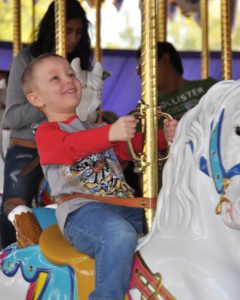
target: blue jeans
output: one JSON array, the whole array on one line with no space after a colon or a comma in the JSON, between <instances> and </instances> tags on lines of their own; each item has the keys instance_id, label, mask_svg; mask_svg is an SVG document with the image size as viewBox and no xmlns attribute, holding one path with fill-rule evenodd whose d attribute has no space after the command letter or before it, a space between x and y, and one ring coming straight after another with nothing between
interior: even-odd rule
<instances>
[{"instance_id":1,"label":"blue jeans","mask_svg":"<svg viewBox=\"0 0 240 300\"><path fill-rule=\"evenodd\" d=\"M123 300L130 281L132 262L137 244L137 233L142 232L143 220L143 209L132 208L95 202L91 202L83 206L69 215L65 223L64 234L65 238L78 250L89 255L90 257L95 258L95 290L89 296L89 300Z\"/></svg>"},{"instance_id":2,"label":"blue jeans","mask_svg":"<svg viewBox=\"0 0 240 300\"><path fill-rule=\"evenodd\" d=\"M32 206L32 201L37 191L39 185L43 177L41 166L39 165L36 167L26 175L24 176L19 175L20 171L34 159L37 155L37 150L20 146L14 145L8 149L7 154L5 159L4 170L4 181L3 196L0 219L0 231L2 247L4 248L10 244L16 241L16 235L15 230L12 224L8 220L3 210L3 206L6 200L10 198L21 198L25 200L27 206Z\"/></svg>"},{"instance_id":3,"label":"blue jeans","mask_svg":"<svg viewBox=\"0 0 240 300\"><path fill-rule=\"evenodd\" d=\"M37 157L37 150L20 146L14 145L8 149L7 154L5 159L4 172L4 181L3 198L3 202L9 198L21 198L25 200L27 205L31 206L34 196L41 181L43 177L41 166L39 165L29 172L27 175L23 176L19 175L20 171L27 165Z\"/></svg>"}]
</instances>

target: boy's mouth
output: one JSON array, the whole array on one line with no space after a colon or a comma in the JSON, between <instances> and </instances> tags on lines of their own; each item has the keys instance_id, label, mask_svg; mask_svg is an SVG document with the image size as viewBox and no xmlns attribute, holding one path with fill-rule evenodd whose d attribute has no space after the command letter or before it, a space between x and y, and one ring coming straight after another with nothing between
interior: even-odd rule
<instances>
[{"instance_id":1,"label":"boy's mouth","mask_svg":"<svg viewBox=\"0 0 240 300\"><path fill-rule=\"evenodd\" d=\"M76 93L76 89L70 88L72 89L69 89L65 91L64 90L64 94Z\"/></svg>"}]
</instances>

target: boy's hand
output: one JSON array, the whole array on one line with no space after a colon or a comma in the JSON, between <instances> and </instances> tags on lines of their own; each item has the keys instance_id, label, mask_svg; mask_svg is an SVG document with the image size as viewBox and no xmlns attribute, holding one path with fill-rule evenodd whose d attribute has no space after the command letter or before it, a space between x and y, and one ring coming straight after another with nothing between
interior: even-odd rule
<instances>
[{"instance_id":1,"label":"boy's hand","mask_svg":"<svg viewBox=\"0 0 240 300\"><path fill-rule=\"evenodd\" d=\"M129 116L120 117L111 127L109 131L109 140L110 142L121 141L126 141L134 137L136 132L136 126L138 121L132 116L129 115Z\"/></svg>"},{"instance_id":2,"label":"boy's hand","mask_svg":"<svg viewBox=\"0 0 240 300\"><path fill-rule=\"evenodd\" d=\"M164 132L164 136L167 142L172 142L173 139L176 131L176 129L178 122L177 120L171 120L165 119L163 123L164 125L164 129L163 127Z\"/></svg>"}]
</instances>

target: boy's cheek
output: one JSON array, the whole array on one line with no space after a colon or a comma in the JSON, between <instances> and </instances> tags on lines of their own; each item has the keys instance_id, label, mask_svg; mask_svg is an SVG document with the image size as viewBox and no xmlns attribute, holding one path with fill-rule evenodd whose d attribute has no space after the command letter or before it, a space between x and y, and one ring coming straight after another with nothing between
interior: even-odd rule
<instances>
[{"instance_id":1,"label":"boy's cheek","mask_svg":"<svg viewBox=\"0 0 240 300\"><path fill-rule=\"evenodd\" d=\"M80 86L79 88L82 94L83 86L81 82L80 83L79 87Z\"/></svg>"}]
</instances>

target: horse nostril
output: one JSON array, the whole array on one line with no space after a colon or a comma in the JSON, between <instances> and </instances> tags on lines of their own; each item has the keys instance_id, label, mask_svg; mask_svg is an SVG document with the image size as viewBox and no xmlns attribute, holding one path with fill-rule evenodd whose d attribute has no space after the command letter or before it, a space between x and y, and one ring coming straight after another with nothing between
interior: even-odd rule
<instances>
[{"instance_id":1,"label":"horse nostril","mask_svg":"<svg viewBox=\"0 0 240 300\"><path fill-rule=\"evenodd\" d=\"M239 135L240 135L240 125L237 125L235 129L236 134Z\"/></svg>"}]
</instances>

